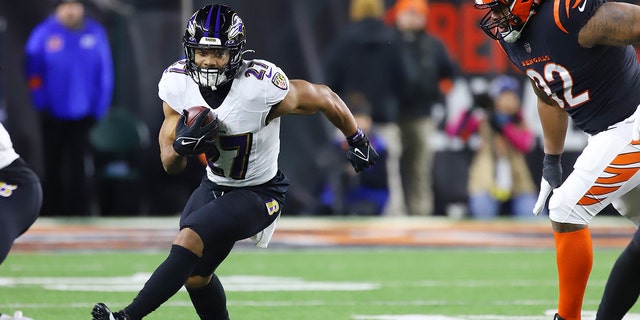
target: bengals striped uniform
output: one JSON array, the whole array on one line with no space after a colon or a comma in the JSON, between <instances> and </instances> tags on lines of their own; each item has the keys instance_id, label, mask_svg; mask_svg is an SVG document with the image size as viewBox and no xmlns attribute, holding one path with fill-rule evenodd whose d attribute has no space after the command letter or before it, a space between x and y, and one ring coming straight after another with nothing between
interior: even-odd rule
<instances>
[{"instance_id":1,"label":"bengals striped uniform","mask_svg":"<svg viewBox=\"0 0 640 320\"><path fill-rule=\"evenodd\" d=\"M608 204L640 183L640 177L636 174L640 166L640 145L631 142L634 114L640 102L640 67L634 47L598 46L583 49L578 42L578 32L606 0L548 0L541 3L539 10L524 29L520 38L513 43L499 42L514 64L521 70L544 92L570 115L575 125L590 135L588 144L574 165L574 169L562 186L555 190L549 202L550 218L555 222L578 224L586 224Z\"/></svg>"}]
</instances>

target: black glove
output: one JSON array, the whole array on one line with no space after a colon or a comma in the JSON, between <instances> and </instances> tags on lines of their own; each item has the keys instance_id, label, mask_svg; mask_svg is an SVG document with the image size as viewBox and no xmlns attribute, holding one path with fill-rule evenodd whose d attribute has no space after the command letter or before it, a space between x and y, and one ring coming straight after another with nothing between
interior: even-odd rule
<instances>
[{"instance_id":1,"label":"black glove","mask_svg":"<svg viewBox=\"0 0 640 320\"><path fill-rule=\"evenodd\" d=\"M173 144L174 149L180 156L195 155L203 153L213 146L216 137L217 137L219 129L219 120L216 118L208 124L203 125L204 120L207 118L207 114L212 111L208 109L198 114L192 126L187 125L186 122L187 111L183 109L183 113L176 127L176 138Z\"/></svg>"},{"instance_id":2,"label":"black glove","mask_svg":"<svg viewBox=\"0 0 640 320\"><path fill-rule=\"evenodd\" d=\"M353 136L346 138L349 146L347 154L348 161L350 161L356 172L360 172L374 164L379 159L379 155L371 145L369 140L359 127L357 131Z\"/></svg>"},{"instance_id":3,"label":"black glove","mask_svg":"<svg viewBox=\"0 0 640 320\"><path fill-rule=\"evenodd\" d=\"M561 155L553 155L545 154L543 161L543 167L542 176L550 185L554 189L558 187L562 184L562 176Z\"/></svg>"},{"instance_id":4,"label":"black glove","mask_svg":"<svg viewBox=\"0 0 640 320\"><path fill-rule=\"evenodd\" d=\"M554 189L559 187L562 183L562 178L561 155L553 155L545 154L544 156L543 163L542 178L540 186L540 190L536 204L534 206L533 213L537 215L541 212L545 205L547 199L553 190Z\"/></svg>"},{"instance_id":5,"label":"black glove","mask_svg":"<svg viewBox=\"0 0 640 320\"><path fill-rule=\"evenodd\" d=\"M219 159L220 155L220 153L217 147L214 146L205 151L205 155L208 162L214 163Z\"/></svg>"}]
</instances>

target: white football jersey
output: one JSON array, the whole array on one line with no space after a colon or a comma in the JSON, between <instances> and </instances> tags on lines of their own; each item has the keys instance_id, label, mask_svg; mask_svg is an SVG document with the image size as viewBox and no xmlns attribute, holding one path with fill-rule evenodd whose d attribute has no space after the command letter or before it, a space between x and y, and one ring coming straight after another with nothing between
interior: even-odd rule
<instances>
[{"instance_id":1,"label":"white football jersey","mask_svg":"<svg viewBox=\"0 0 640 320\"><path fill-rule=\"evenodd\" d=\"M12 144L9 134L0 122L0 169L1 169L7 166L20 157L15 151Z\"/></svg>"},{"instance_id":2,"label":"white football jersey","mask_svg":"<svg viewBox=\"0 0 640 320\"><path fill-rule=\"evenodd\" d=\"M229 92L220 106L212 110L217 115L220 122L220 132L215 144L220 153L219 159L214 163L209 162L206 170L209 179L219 185L235 187L258 185L267 182L276 175L278 169L280 119L276 118L267 125L266 119L271 107L284 99L289 89L289 80L281 69L266 60L246 60L242 65L233 81ZM183 110L193 106L209 106L202 96L197 85L186 72L185 60L180 60L166 69L159 83L159 97L181 115Z\"/></svg>"}]
</instances>

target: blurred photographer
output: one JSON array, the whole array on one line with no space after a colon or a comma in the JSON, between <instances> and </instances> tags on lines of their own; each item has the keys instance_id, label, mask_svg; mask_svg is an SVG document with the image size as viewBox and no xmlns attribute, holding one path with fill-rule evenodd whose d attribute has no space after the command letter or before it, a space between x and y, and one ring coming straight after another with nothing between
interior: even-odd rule
<instances>
[{"instance_id":1,"label":"blurred photographer","mask_svg":"<svg viewBox=\"0 0 640 320\"><path fill-rule=\"evenodd\" d=\"M455 121L447 126L447 133L467 140L471 134L479 133L480 143L470 166L468 186L469 198L469 213L473 218L486 220L496 218L502 211L503 205L507 205L506 213L518 218L532 218L531 211L537 199L537 190L523 156L532 149L534 144L534 136L521 114L520 86L518 80L509 76L499 76L491 82L488 92L476 96L473 108L465 112Z\"/></svg>"}]
</instances>

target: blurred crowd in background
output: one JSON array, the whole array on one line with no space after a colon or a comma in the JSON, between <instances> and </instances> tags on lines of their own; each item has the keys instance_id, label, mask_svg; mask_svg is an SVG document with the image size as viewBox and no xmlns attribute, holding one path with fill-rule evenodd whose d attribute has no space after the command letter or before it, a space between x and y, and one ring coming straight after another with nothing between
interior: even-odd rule
<instances>
[{"instance_id":1,"label":"blurred crowd in background","mask_svg":"<svg viewBox=\"0 0 640 320\"><path fill-rule=\"evenodd\" d=\"M246 27L247 47L285 70L289 77L327 84L345 100L385 161L357 176L348 170L339 138L322 117L290 117L282 120L281 167L293 180L283 212L288 215L398 215L470 217L486 219L504 215L522 217L536 195L541 172L542 150L534 95L526 79L511 66L497 46L476 25L484 13L474 10L471 1L445 0L287 0L265 1L235 0L228 4L242 16ZM194 0L25 0L0 2L0 120L11 134L16 148L43 180L45 199L42 216L176 215L202 177L204 168L197 158L191 159L186 172L175 176L165 174L160 163L157 137L163 116L156 86L164 69L182 55L181 38L186 20L195 10L210 2ZM68 63L101 75L68 85L65 73L75 75L80 71L59 67L59 73L46 75L57 87L70 85L80 88L71 97L57 96L56 101L72 101L84 93L87 106L80 114L55 116L36 91L47 85L37 75L37 67L52 61L41 61L58 43L44 40L38 50L36 27L50 19L62 5L83 5L84 15L95 22L92 39L79 38L80 45L101 46L103 54L66 59ZM570 167L587 140L581 132L571 129L568 135L563 165Z\"/></svg>"}]
</instances>

